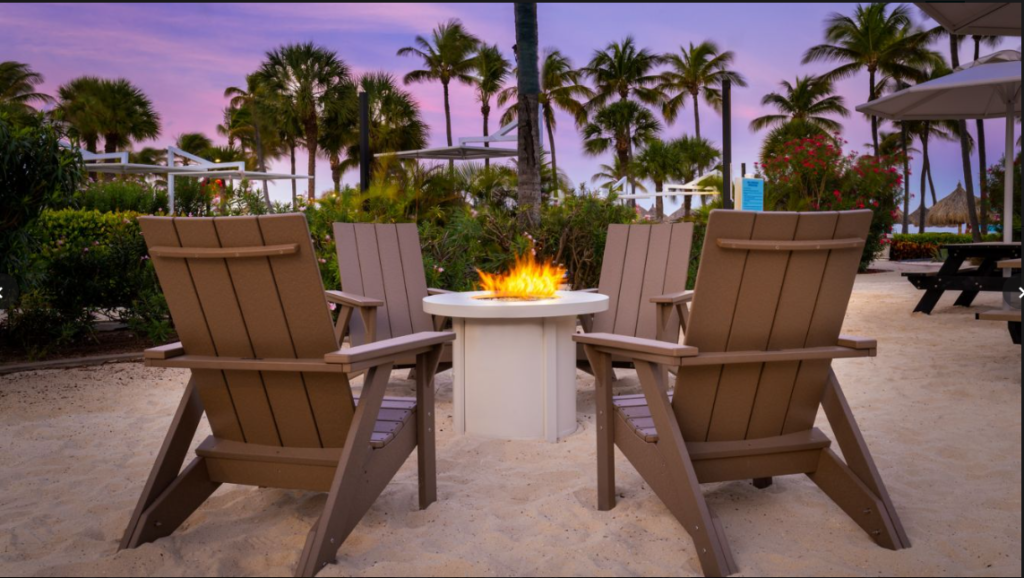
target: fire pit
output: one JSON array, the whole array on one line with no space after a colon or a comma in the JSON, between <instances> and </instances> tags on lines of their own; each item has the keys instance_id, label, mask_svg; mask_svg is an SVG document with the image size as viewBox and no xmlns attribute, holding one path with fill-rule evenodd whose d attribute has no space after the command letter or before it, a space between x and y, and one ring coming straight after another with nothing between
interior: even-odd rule
<instances>
[{"instance_id":1,"label":"fire pit","mask_svg":"<svg viewBox=\"0 0 1024 578\"><path fill-rule=\"evenodd\" d=\"M609 305L608 297L595 294L557 291L557 286L541 295L535 287L523 294L502 290L483 277L483 286L493 289L479 292L439 295L424 299L426 313L452 318L457 338L454 351L454 419L456 432L503 440L545 440L553 443L576 432L576 349L572 340L579 316L606 311ZM554 268L559 284L564 275ZM493 281L515 278L514 273ZM517 269L530 264L531 260L524 260Z\"/></svg>"}]
</instances>

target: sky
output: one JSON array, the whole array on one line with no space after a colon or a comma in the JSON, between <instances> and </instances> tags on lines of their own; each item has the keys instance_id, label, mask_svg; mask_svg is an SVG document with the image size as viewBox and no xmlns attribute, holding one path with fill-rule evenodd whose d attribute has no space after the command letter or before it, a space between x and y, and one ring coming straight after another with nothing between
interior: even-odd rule
<instances>
[{"instance_id":1,"label":"sky","mask_svg":"<svg viewBox=\"0 0 1024 578\"><path fill-rule=\"evenodd\" d=\"M396 56L396 52L447 19L459 18L470 31L489 44L497 44L511 61L515 36L513 4L384 4L4 4L0 5L0 60L24 61L46 78L41 90L52 95L61 84L81 75L128 78L150 96L164 123L161 138L140 146L167 146L182 132L204 132L223 145L215 130L227 101L222 94L227 86L244 86L246 75L258 67L267 51L284 44L311 41L336 51L355 73L386 71L400 78L421 65L415 58ZM768 112L759 102L783 80L829 71L829 64L801 65L802 53L823 41L824 20L833 12L852 13L853 3L785 4L735 4L545 3L538 5L541 48L558 48L582 68L596 50L632 34L640 45L660 53L678 51L680 47L708 39L737 54L733 68L748 78L749 87L734 90L734 163L754 164L764 135L749 131L749 121ZM589 157L582 152L582 140L571 119L560 114L556 142L559 165L575 184L588 183L601 164L611 163L611 156ZM441 84L418 84L407 87L420 104L432 146L445 146L443 97ZM451 95L454 138L483 134L480 107L471 88L454 84ZM958 144L953 143L933 143L933 171L940 198L952 191L963 177ZM865 151L871 136L868 119L855 113L844 121L849 150ZM867 77L864 73L837 85L851 110L868 99ZM1005 149L1003 121L989 121L987 151L990 165L999 161ZM721 144L721 119L709 108L701 105L702 136ZM667 139L693 133L693 110L688 106L673 125L667 125L662 136ZM317 166L318 190L330 189L330 166L322 159ZM272 190L276 200L290 199L290 184L277 182ZM1020 50L1020 39L1007 39L1001 48ZM345 175L342 182L356 184L359 176L355 170ZM286 158L271 167L275 172L287 172ZM960 56L965 62L974 57L972 44ZM299 151L300 173L306 166L305 151ZM935 26L913 9L919 23ZM948 46L936 47L948 56Z\"/></svg>"}]
</instances>

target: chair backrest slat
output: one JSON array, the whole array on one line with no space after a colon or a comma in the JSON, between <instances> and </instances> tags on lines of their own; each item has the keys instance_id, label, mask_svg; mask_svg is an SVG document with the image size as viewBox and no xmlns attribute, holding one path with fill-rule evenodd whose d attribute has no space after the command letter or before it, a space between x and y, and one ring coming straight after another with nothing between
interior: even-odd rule
<instances>
[{"instance_id":1,"label":"chair backrest slat","mask_svg":"<svg viewBox=\"0 0 1024 578\"><path fill-rule=\"evenodd\" d=\"M320 358L338 348L305 219L300 215L273 215L265 217L197 219L144 218L140 220L148 245L193 248L238 248L245 257L208 258L152 257L186 353L194 355L254 358ZM347 377L341 375L235 371L196 371L196 380L216 437L263 445L293 447L342 447L355 409ZM295 245L298 251L254 257L251 248ZM200 322L207 327L205 340L200 331L181 329Z\"/></svg>"},{"instance_id":2,"label":"chair backrest slat","mask_svg":"<svg viewBox=\"0 0 1024 578\"><path fill-rule=\"evenodd\" d=\"M705 353L740 351L763 351L836 345L856 277L862 248L847 241L866 238L871 219L870 211L839 213L750 213L719 211L712 214L704 249L686 343ZM812 429L831 362L819 362L758 364L681 369L673 407L687 441L730 441L765 438ZM820 249L809 249L807 244L780 245L791 250L761 250L764 241L823 241ZM719 239L742 242L721 245ZM843 243L823 243L843 239Z\"/></svg>"},{"instance_id":3,"label":"chair backrest slat","mask_svg":"<svg viewBox=\"0 0 1024 578\"><path fill-rule=\"evenodd\" d=\"M690 252L692 245L693 225L688 223L659 225L612 225L609 229L599 289L600 293L609 297L609 310L595 317L594 332L652 339L659 338L657 308L649 301L655 297L685 291L687 286ZM679 327L678 319L674 313L669 327Z\"/></svg>"},{"instance_id":4,"label":"chair backrest slat","mask_svg":"<svg viewBox=\"0 0 1024 578\"><path fill-rule=\"evenodd\" d=\"M335 223L335 232L342 289L347 292L381 300L386 304L377 311L377 340L407 336L418 332L433 331L431 319L423 310L423 300L428 294L418 231L414 224L355 224ZM357 345L365 343L365 329L358 315L350 323L352 342Z\"/></svg>"}]
</instances>

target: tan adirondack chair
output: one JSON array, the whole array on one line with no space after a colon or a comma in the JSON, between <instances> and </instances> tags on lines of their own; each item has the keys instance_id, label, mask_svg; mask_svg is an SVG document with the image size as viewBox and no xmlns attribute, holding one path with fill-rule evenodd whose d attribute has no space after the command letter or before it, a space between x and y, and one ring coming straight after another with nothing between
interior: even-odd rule
<instances>
[{"instance_id":1,"label":"tan adirondack chair","mask_svg":"<svg viewBox=\"0 0 1024 578\"><path fill-rule=\"evenodd\" d=\"M582 319L584 333L599 333L678 343L688 318L688 305L694 293L686 291L694 227L692 223L657 225L611 225L608 232L599 288L593 291L609 297L609 310L603 313ZM593 374L593 370L582 346L578 346L578 365L581 370ZM631 359L615 357L612 365L617 368L631 368Z\"/></svg>"},{"instance_id":2,"label":"tan adirondack chair","mask_svg":"<svg viewBox=\"0 0 1024 578\"><path fill-rule=\"evenodd\" d=\"M309 534L295 575L311 577L335 558L337 551L413 451L418 448L420 508L426 508L436 500L433 380L442 348L455 338L452 334L424 332L340 351L305 220L301 215L275 215L262 217L197 219L141 218L140 223L181 342L144 352L147 366L191 369L193 374L121 544L122 549L136 547L170 535L223 483L330 493L323 514ZM384 397L393 366L399 358L416 358L419 377L415 401ZM180 470L204 411L214 434L199 446L196 459ZM366 371L361 399L353 398L348 374Z\"/></svg>"},{"instance_id":3,"label":"tan adirondack chair","mask_svg":"<svg viewBox=\"0 0 1024 578\"><path fill-rule=\"evenodd\" d=\"M429 331L441 331L449 320L430 316L423 310L423 298L447 292L436 289L428 289L417 227L413 224L359 224L335 223L334 230L343 292L329 292L328 298L341 307L342 317L351 320L347 334L338 333L339 339L349 338L352 344L357 345ZM442 353L441 368L451 368L452 350L449 345ZM415 367L415 360L410 358L398 361L397 368Z\"/></svg>"},{"instance_id":4,"label":"tan adirondack chair","mask_svg":"<svg viewBox=\"0 0 1024 578\"><path fill-rule=\"evenodd\" d=\"M684 345L608 334L578 335L597 371L599 509L606 511L616 506L614 449L617 445L693 538L701 565L707 576L731 575L737 571L722 526L703 498L699 484L806 474L881 546L896 550L911 546L831 367L832 359L872 357L876 352L876 341L840 336L871 218L870 212L796 214L717 211L711 216ZM614 399L606 372L616 356L634 360L644 395ZM846 462L830 449L833 442L814 426L819 407L823 407ZM679 371L673 392L669 393L669 367Z\"/></svg>"}]
</instances>

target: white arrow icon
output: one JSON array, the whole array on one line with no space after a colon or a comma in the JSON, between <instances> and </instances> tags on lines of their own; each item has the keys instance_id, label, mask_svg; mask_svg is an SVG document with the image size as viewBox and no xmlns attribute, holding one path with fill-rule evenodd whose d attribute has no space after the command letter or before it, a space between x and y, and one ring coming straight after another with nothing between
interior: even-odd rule
<instances>
[{"instance_id":1,"label":"white arrow icon","mask_svg":"<svg viewBox=\"0 0 1024 578\"><path fill-rule=\"evenodd\" d=\"M1023 299L1024 299L1024 288L1019 288L1019 289L1021 293L1020 298Z\"/></svg>"}]
</instances>

